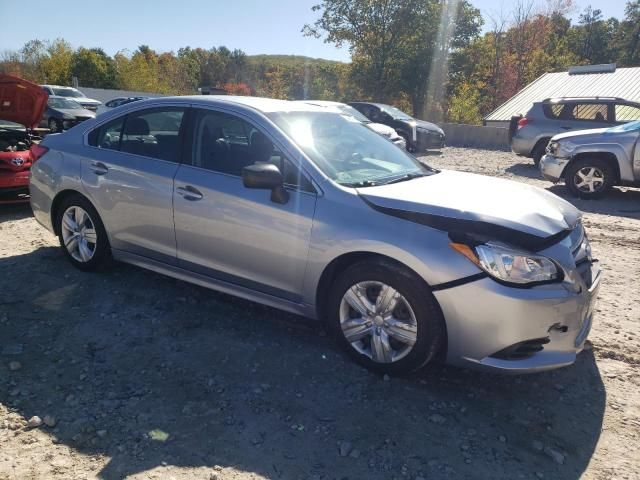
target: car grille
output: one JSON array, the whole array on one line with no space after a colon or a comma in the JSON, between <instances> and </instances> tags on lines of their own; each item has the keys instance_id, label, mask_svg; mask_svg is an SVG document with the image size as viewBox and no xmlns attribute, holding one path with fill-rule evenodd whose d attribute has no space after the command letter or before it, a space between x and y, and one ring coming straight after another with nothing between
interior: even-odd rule
<instances>
[{"instance_id":1,"label":"car grille","mask_svg":"<svg viewBox=\"0 0 640 480\"><path fill-rule=\"evenodd\" d=\"M589 289L593 283L592 266L593 261L591 255L591 247L581 222L571 233L569 237L571 244L571 249L578 273L587 286Z\"/></svg>"}]
</instances>

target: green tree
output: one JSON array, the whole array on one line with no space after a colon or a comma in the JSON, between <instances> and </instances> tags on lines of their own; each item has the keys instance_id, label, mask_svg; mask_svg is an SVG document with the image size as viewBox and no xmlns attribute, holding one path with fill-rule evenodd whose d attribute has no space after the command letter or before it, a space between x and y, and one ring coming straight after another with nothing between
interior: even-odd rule
<instances>
[{"instance_id":1,"label":"green tree","mask_svg":"<svg viewBox=\"0 0 640 480\"><path fill-rule=\"evenodd\" d=\"M93 48L89 49L80 47L73 55L71 70L73 75L77 77L81 86L100 88L117 88L119 84L117 73L113 59L106 54L101 48Z\"/></svg>"}]
</instances>

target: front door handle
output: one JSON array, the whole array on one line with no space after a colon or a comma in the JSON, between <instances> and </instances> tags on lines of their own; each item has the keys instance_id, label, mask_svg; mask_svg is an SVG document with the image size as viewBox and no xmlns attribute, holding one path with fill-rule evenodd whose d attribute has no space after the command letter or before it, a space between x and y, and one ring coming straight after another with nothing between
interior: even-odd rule
<instances>
[{"instance_id":1,"label":"front door handle","mask_svg":"<svg viewBox=\"0 0 640 480\"><path fill-rule=\"evenodd\" d=\"M187 185L188 186L180 187L176 188L176 193L177 193L187 200L193 201L203 199L203 194L193 186Z\"/></svg>"},{"instance_id":2,"label":"front door handle","mask_svg":"<svg viewBox=\"0 0 640 480\"><path fill-rule=\"evenodd\" d=\"M108 168L102 162L94 161L96 162L91 162L91 170L97 175L104 175L108 172Z\"/></svg>"},{"instance_id":3,"label":"front door handle","mask_svg":"<svg viewBox=\"0 0 640 480\"><path fill-rule=\"evenodd\" d=\"M573 127L566 126L562 126L561 129L566 130L571 130L572 128Z\"/></svg>"}]
</instances>

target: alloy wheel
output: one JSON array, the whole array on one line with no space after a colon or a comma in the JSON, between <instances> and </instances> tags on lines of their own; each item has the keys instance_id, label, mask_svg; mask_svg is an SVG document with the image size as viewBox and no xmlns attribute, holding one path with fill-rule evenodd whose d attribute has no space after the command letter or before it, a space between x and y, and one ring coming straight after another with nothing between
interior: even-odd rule
<instances>
[{"instance_id":1,"label":"alloy wheel","mask_svg":"<svg viewBox=\"0 0 640 480\"><path fill-rule=\"evenodd\" d=\"M589 193L596 193L602 190L605 185L605 174L599 167L586 166L576 171L574 178L575 187L582 192Z\"/></svg>"},{"instance_id":2,"label":"alloy wheel","mask_svg":"<svg viewBox=\"0 0 640 480\"><path fill-rule=\"evenodd\" d=\"M83 263L89 262L93 257L95 253L97 240L97 235L94 223L89 214L82 208L78 206L69 206L62 216L61 231L64 245L71 257L77 261Z\"/></svg>"},{"instance_id":3,"label":"alloy wheel","mask_svg":"<svg viewBox=\"0 0 640 480\"><path fill-rule=\"evenodd\" d=\"M344 293L340 306L340 325L344 336L354 349L377 363L390 363L395 362L407 356L411 351L417 340L417 322L415 314L408 301L404 296L392 287L379 281L364 281L354 285Z\"/></svg>"}]
</instances>

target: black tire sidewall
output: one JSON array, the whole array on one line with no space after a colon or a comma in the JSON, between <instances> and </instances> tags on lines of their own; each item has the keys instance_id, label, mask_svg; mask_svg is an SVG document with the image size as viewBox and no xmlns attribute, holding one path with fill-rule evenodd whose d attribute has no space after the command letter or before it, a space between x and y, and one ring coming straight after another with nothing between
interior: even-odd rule
<instances>
[{"instance_id":1,"label":"black tire sidewall","mask_svg":"<svg viewBox=\"0 0 640 480\"><path fill-rule=\"evenodd\" d=\"M546 145L548 144L549 140L547 140L545 144L545 142L541 142L536 145L532 152L532 156L534 163L535 166L539 166L540 162L546 151Z\"/></svg>"},{"instance_id":2,"label":"black tire sidewall","mask_svg":"<svg viewBox=\"0 0 640 480\"><path fill-rule=\"evenodd\" d=\"M576 160L569 164L564 174L565 184L570 192L573 196L585 199L593 199L598 198L604 195L613 187L615 180L615 175L613 167L603 160L596 157ZM597 192L592 193L580 191L574 183L576 173L581 169L590 166L600 169L604 175L604 186Z\"/></svg>"},{"instance_id":3,"label":"black tire sidewall","mask_svg":"<svg viewBox=\"0 0 640 480\"><path fill-rule=\"evenodd\" d=\"M340 273L331 288L328 309L328 327L338 342L356 362L373 371L397 375L406 374L421 368L431 361L437 354L444 341L445 335L444 319L438 303L425 282L407 269L389 262L381 261L369 261L356 264ZM382 282L394 288L406 298L414 312L418 325L417 340L410 353L400 360L387 364L377 363L354 349L344 336L340 324L339 312L341 301L346 290L357 283L368 280Z\"/></svg>"},{"instance_id":4,"label":"black tire sidewall","mask_svg":"<svg viewBox=\"0 0 640 480\"><path fill-rule=\"evenodd\" d=\"M105 229L99 215L89 200L80 195L74 195L64 199L57 208L56 215L56 224L60 245L66 256L75 267L83 271L95 271L106 265L111 257L110 247ZM62 234L62 216L67 209L73 206L78 206L82 208L87 212L91 219L97 234L97 241L93 257L87 262L80 262L73 258L65 246Z\"/></svg>"}]
</instances>

